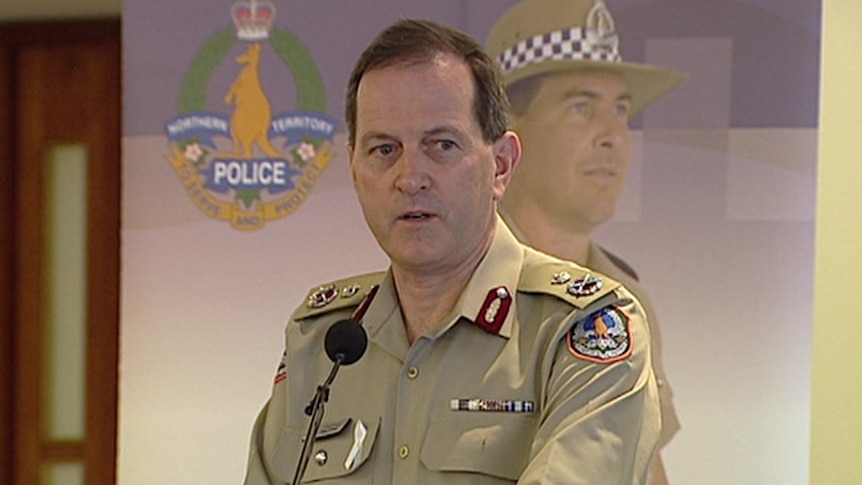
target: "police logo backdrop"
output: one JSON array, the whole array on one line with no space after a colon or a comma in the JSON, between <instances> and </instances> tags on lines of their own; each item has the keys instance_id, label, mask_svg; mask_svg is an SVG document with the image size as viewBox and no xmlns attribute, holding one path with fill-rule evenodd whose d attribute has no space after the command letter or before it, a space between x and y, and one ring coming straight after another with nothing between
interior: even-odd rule
<instances>
[{"instance_id":1,"label":"police logo backdrop","mask_svg":"<svg viewBox=\"0 0 862 485\"><path fill-rule=\"evenodd\" d=\"M353 192L344 148L343 99L349 72L361 50L382 27L401 17L422 17L449 23L483 40L513 0L352 0L186 0L125 1L124 6L123 258L119 482L130 485L160 483L239 483L243 475L251 422L270 391L283 322L311 287L342 277L386 268L387 262L367 230ZM804 484L808 475L809 388L820 17L821 3L802 0L607 0L623 61L665 66L688 74L686 83L653 104L633 120L631 169L614 217L594 238L635 265L660 317L666 372L672 381L681 428L662 452L671 483ZM567 335L572 352L604 360L624 351L626 322L609 313ZM599 331L620 336L621 348L591 348L584 339Z\"/></svg>"}]
</instances>

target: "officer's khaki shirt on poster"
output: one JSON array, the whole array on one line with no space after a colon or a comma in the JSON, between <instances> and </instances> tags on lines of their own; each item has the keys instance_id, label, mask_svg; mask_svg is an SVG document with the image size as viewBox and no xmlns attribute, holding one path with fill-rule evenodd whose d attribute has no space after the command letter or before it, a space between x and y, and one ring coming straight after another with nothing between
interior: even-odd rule
<instances>
[{"instance_id":1,"label":"officer's khaki shirt on poster","mask_svg":"<svg viewBox=\"0 0 862 485\"><path fill-rule=\"evenodd\" d=\"M334 382L303 483L376 484L598 484L645 484L649 463L659 438L657 385L651 368L648 331L641 307L627 290L609 278L594 274L601 286L576 264L557 260L520 244L499 218L493 244L444 324L409 345L390 272L348 278L320 288L340 292L332 302L320 308L298 307L285 328L286 351L276 376L272 396L253 427L246 485L288 483L292 478L309 420L303 409L333 366L323 351L323 338L329 326L362 308L362 323L369 336L368 350L358 363L342 368ZM590 336L600 332L615 339L611 348L590 348ZM363 297L375 284L379 285L370 303ZM308 296L320 299L319 287Z\"/></svg>"},{"instance_id":2,"label":"officer's khaki shirt on poster","mask_svg":"<svg viewBox=\"0 0 862 485\"><path fill-rule=\"evenodd\" d=\"M611 257L609 252L597 244L591 241L589 246L586 267L617 280L628 290L634 294L643 307L649 323L649 329L651 337L651 355L652 363L659 389L662 428L659 444L659 450L667 445L680 429L681 425L675 406L672 386L666 374L663 363L662 341L659 322L656 317L656 313L647 292L636 278L634 271L627 263L617 256ZM501 207L498 211L501 217L516 237L521 241L528 241L526 237L509 214Z\"/></svg>"},{"instance_id":3,"label":"officer's khaki shirt on poster","mask_svg":"<svg viewBox=\"0 0 862 485\"><path fill-rule=\"evenodd\" d=\"M652 362L658 385L661 405L662 432L660 436L659 449L663 448L681 428L674 402L672 385L666 375L663 363L662 342L660 328L653 305L646 291L639 282L618 266L608 255L607 251L596 244L591 242L588 255L587 266L620 282L637 297L638 301L642 304L648 319L651 336Z\"/></svg>"}]
</instances>

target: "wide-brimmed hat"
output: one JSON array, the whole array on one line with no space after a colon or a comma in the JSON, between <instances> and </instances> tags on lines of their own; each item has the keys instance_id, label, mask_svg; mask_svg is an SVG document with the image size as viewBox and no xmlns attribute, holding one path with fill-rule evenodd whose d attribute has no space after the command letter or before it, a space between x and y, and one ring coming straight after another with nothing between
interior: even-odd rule
<instances>
[{"instance_id":1,"label":"wide-brimmed hat","mask_svg":"<svg viewBox=\"0 0 862 485\"><path fill-rule=\"evenodd\" d=\"M500 63L506 86L536 75L559 72L574 69L601 69L619 73L626 81L632 97L631 117L636 115L648 105L683 82L687 76L681 72L640 63L623 62L619 53L619 39L611 14L602 0L525 0L513 6L500 17L490 32L486 45L487 52Z\"/></svg>"}]
</instances>

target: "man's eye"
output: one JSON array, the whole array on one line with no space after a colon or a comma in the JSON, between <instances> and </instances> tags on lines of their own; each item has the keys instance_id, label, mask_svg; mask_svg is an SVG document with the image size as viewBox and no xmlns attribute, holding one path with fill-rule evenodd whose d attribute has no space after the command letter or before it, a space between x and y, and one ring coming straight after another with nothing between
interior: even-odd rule
<instances>
[{"instance_id":1,"label":"man's eye","mask_svg":"<svg viewBox=\"0 0 862 485\"><path fill-rule=\"evenodd\" d=\"M395 150L393 146L388 144L379 145L372 148L371 152L372 154L376 153L382 156L387 156L392 154Z\"/></svg>"},{"instance_id":2,"label":"man's eye","mask_svg":"<svg viewBox=\"0 0 862 485\"><path fill-rule=\"evenodd\" d=\"M590 109L590 107L589 103L585 102L581 102L577 103L572 106L572 110L574 113L581 114L585 114L589 113Z\"/></svg>"},{"instance_id":3,"label":"man's eye","mask_svg":"<svg viewBox=\"0 0 862 485\"><path fill-rule=\"evenodd\" d=\"M618 105L616 108L616 113L619 115L624 116L628 116L629 113L631 108L629 104L621 104L623 105Z\"/></svg>"},{"instance_id":4,"label":"man's eye","mask_svg":"<svg viewBox=\"0 0 862 485\"><path fill-rule=\"evenodd\" d=\"M450 140L438 140L437 139L436 144L440 149L445 150L449 150L455 148L456 146L455 142L454 142Z\"/></svg>"},{"instance_id":5,"label":"man's eye","mask_svg":"<svg viewBox=\"0 0 862 485\"><path fill-rule=\"evenodd\" d=\"M458 144L454 140L448 139L438 139L429 139L424 142L425 150L432 152L439 153L447 152L458 148Z\"/></svg>"}]
</instances>

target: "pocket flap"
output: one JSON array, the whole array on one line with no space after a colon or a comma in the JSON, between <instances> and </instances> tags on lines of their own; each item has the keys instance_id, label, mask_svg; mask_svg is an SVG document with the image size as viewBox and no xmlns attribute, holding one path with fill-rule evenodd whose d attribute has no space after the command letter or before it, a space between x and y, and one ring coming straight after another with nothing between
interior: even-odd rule
<instances>
[{"instance_id":1,"label":"pocket flap","mask_svg":"<svg viewBox=\"0 0 862 485\"><path fill-rule=\"evenodd\" d=\"M332 436L340 434L353 420L349 417L344 419L329 423L322 424L316 435L317 440L325 439Z\"/></svg>"},{"instance_id":2,"label":"pocket flap","mask_svg":"<svg viewBox=\"0 0 862 485\"><path fill-rule=\"evenodd\" d=\"M353 418L341 418L322 424L311 450L309 462L301 483L308 483L350 475L360 469L373 450L381 421L381 417L367 418L351 417ZM293 477L302 447L301 440L307 429L294 427L287 429L283 432L275 449L275 454L272 461L275 472L279 475L279 479L289 482ZM362 426L366 429L361 443L355 445L356 426ZM355 446L359 448L348 469L345 465L348 457Z\"/></svg>"},{"instance_id":3,"label":"pocket flap","mask_svg":"<svg viewBox=\"0 0 862 485\"><path fill-rule=\"evenodd\" d=\"M431 420L421 453L422 462L431 470L448 471L474 472L516 481L527 465L534 431L534 418L529 415L512 413L492 412L476 413L447 413Z\"/></svg>"}]
</instances>

